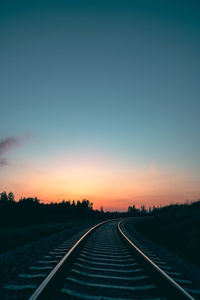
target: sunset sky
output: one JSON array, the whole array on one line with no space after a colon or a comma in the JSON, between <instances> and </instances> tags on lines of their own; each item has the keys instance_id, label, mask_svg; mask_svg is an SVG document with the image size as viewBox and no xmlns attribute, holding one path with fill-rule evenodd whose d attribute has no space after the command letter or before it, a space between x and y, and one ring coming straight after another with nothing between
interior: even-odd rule
<instances>
[{"instance_id":1,"label":"sunset sky","mask_svg":"<svg viewBox=\"0 0 200 300\"><path fill-rule=\"evenodd\" d=\"M126 210L129 205L163 205L173 202L183 202L200 198L200 5L198 0L151 0L98 0L15 1L7 0L0 3L0 109L0 191L13 191L17 200L22 196L36 196L44 201L76 200L86 198L93 202L96 209L103 205L105 210Z\"/></svg>"}]
</instances>

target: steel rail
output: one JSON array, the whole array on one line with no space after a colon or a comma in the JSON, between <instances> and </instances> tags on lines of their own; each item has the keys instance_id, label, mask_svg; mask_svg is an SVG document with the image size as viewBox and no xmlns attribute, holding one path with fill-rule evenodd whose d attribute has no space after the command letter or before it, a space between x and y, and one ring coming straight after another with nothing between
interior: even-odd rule
<instances>
[{"instance_id":1,"label":"steel rail","mask_svg":"<svg viewBox=\"0 0 200 300\"><path fill-rule=\"evenodd\" d=\"M147 266L149 270L151 270L153 273L158 282L159 285L160 283L162 287L171 297L172 295L176 296L176 299L195 300L192 296L188 293L168 275L159 267L148 257L135 245L130 240L125 234L122 230L120 226L123 221L124 223L124 219L118 223L117 228L117 229L121 236L124 240L129 246L129 247L137 256L143 264Z\"/></svg>"},{"instance_id":2,"label":"steel rail","mask_svg":"<svg viewBox=\"0 0 200 300\"><path fill-rule=\"evenodd\" d=\"M57 285L54 281L56 276L60 277L58 276L61 274L59 274L66 265L66 263L70 263L72 258L75 253L85 241L93 231L105 223L113 221L113 219L111 220L107 220L100 223L99 223L87 231L75 244L66 254L43 281L29 298L29 300L46 299L46 298L50 299L54 299L53 298L49 298L50 294L52 296L51 292L52 290L55 294L55 289L57 289Z\"/></svg>"}]
</instances>

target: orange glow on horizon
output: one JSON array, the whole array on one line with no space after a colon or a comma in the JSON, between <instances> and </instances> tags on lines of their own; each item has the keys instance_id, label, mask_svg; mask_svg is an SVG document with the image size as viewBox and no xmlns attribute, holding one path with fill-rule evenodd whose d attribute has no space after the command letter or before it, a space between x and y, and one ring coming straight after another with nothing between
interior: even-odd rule
<instances>
[{"instance_id":1,"label":"orange glow on horizon","mask_svg":"<svg viewBox=\"0 0 200 300\"><path fill-rule=\"evenodd\" d=\"M26 168L25 177L24 170L16 172L13 176L12 181L7 180L4 186L4 190L8 191L13 191L17 200L21 197L37 197L43 202L59 202L63 200L81 200L86 198L92 202L94 209L99 209L102 205L105 210L115 210L126 211L129 205L135 204L137 208L144 204L146 207L154 205L166 205L172 202L183 202L188 199L193 200L199 196L197 187L198 183L191 180L187 172L183 173L165 171L157 166L155 162L146 167L142 167L125 164L110 158L89 158L79 159L71 157L67 159L62 157L49 164L50 158L41 166L30 166Z\"/></svg>"}]
</instances>

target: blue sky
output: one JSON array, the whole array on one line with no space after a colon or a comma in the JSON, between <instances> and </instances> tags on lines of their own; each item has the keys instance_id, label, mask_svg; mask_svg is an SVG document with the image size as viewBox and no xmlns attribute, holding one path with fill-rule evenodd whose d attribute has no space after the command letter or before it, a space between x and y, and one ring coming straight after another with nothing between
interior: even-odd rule
<instances>
[{"instance_id":1,"label":"blue sky","mask_svg":"<svg viewBox=\"0 0 200 300\"><path fill-rule=\"evenodd\" d=\"M199 18L200 6L198 1L134 1L31 1L6 1L5 6L0 9L0 34L1 38L0 53L1 108L0 129L0 137L2 141L11 138L23 140L18 147L12 147L0 156L9 162L0 168L1 190L11 190L19 196L29 193L34 193L46 200L59 200L61 196L54 196L53 192L47 195L40 190L45 190L45 185L38 191L37 174L51 169L50 173L56 172L58 177L61 172L57 158L64 157L82 163L92 157L92 172L100 168L96 161L104 161L106 170L119 172L125 169L123 179L128 184L127 193L124 189L124 203L120 204L120 209L131 201L142 202L153 203L154 193L151 189L152 174L147 174L152 165L160 173L182 178L179 183L173 178L171 185L177 185L177 190L163 181L161 191L159 181L157 187L159 191L155 196L156 202L179 201L199 196L200 165L199 161L200 145L199 122L200 104L199 100L200 90L199 80L200 76L200 22ZM141 187L137 195L132 181L137 179L137 171L139 179L141 171L149 184L145 195ZM22 181L26 182L27 173L26 165L31 169L31 163L34 163L33 168L38 167L29 190L23 190ZM74 178L74 192L63 191L63 197L81 197L82 191L76 188L84 178L84 171L78 178ZM82 187L86 196L96 199L103 198L89 188ZM116 184L112 183L107 190L113 201L117 198ZM104 195L105 206L113 208L110 198ZM71 180L70 173L75 173L75 167L68 173L66 165L67 178ZM134 178L128 178L131 171L135 172ZM15 185L9 180L13 173ZM105 182L100 182L103 187L109 177L105 177ZM120 174L114 181L121 180ZM21 186L17 181L21 177ZM182 190L181 185L188 186ZM52 160L56 163L51 166Z\"/></svg>"}]
</instances>

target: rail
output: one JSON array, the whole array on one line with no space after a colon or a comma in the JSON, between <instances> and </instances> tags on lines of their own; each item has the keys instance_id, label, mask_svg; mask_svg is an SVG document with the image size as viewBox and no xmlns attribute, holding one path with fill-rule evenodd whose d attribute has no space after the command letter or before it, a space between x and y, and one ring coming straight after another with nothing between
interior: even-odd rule
<instances>
[{"instance_id":1,"label":"rail","mask_svg":"<svg viewBox=\"0 0 200 300\"><path fill-rule=\"evenodd\" d=\"M90 235L93 231L102 225L113 220L107 220L100 223L99 223L86 232L75 244L66 254L43 281L29 298L29 300L48 299L52 299L52 295L55 294L55 289L58 289L62 282L61 277L62 270L68 265L70 264L74 256L77 251Z\"/></svg>"},{"instance_id":2,"label":"rail","mask_svg":"<svg viewBox=\"0 0 200 300\"><path fill-rule=\"evenodd\" d=\"M143 263L144 267L146 266L153 274L158 283L165 291L168 296L169 296L171 300L173 295L173 300L174 299L196 300L188 293L178 284L168 275L160 268L150 259L135 245L131 242L129 238L125 235L120 226L122 222L125 222L123 220L118 223L117 228L121 236L127 244L132 252L137 255L138 259ZM176 298L174 298L175 295Z\"/></svg>"}]
</instances>

